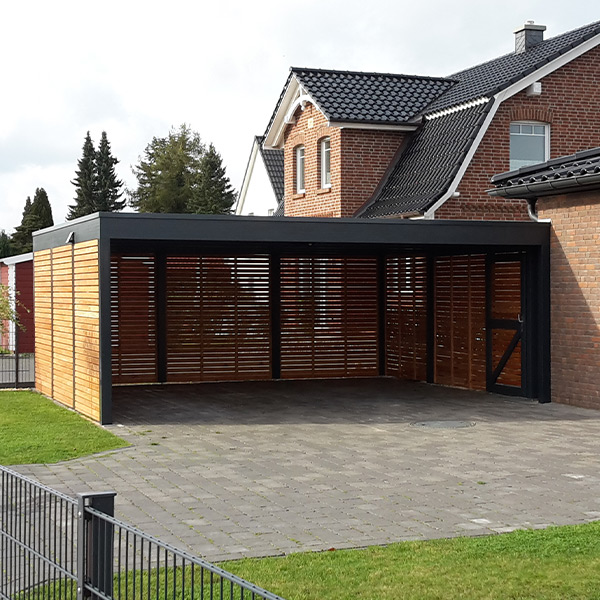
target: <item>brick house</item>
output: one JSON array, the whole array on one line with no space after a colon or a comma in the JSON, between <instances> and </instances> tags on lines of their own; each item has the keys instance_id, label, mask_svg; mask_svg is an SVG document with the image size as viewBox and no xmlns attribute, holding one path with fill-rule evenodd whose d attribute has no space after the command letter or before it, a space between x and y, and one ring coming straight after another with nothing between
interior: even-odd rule
<instances>
[{"instance_id":1,"label":"brick house","mask_svg":"<svg viewBox=\"0 0 600 600\"><path fill-rule=\"evenodd\" d=\"M542 164L499 175L493 178L496 188L489 191L491 197L510 201L515 198L524 199L531 203L541 219L551 222L550 258L551 272L551 329L552 401L600 409L600 390L598 386L598 374L600 370L600 278L598 271L600 264L600 233L597 228L600 221L600 147L576 154L552 160Z\"/></svg>"},{"instance_id":2,"label":"brick house","mask_svg":"<svg viewBox=\"0 0 600 600\"><path fill-rule=\"evenodd\" d=\"M292 68L265 133L262 149L283 154L284 199L276 213L287 216L501 220L528 220L527 203L520 199L500 200L486 194L490 178L497 173L600 145L600 47L600 21L546 40L542 39L546 28L529 22L515 32L515 52L443 78Z\"/></svg>"}]
</instances>

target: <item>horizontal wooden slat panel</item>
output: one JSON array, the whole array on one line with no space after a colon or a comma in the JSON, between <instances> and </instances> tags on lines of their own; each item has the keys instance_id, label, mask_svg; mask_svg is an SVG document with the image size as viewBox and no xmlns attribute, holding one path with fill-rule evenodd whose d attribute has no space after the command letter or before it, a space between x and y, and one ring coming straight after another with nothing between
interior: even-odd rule
<instances>
[{"instance_id":1,"label":"horizontal wooden slat panel","mask_svg":"<svg viewBox=\"0 0 600 600\"><path fill-rule=\"evenodd\" d=\"M486 388L485 340L486 336L485 323L486 299L485 258L482 254L461 256L437 257L434 262L435 267L435 309L434 313L435 345L435 383L482 390Z\"/></svg>"},{"instance_id":2,"label":"horizontal wooden slat panel","mask_svg":"<svg viewBox=\"0 0 600 600\"><path fill-rule=\"evenodd\" d=\"M269 258L266 254L245 256L192 256L167 258L167 379L171 382L266 379L271 377L270 359L271 355Z\"/></svg>"},{"instance_id":3,"label":"horizontal wooden slat panel","mask_svg":"<svg viewBox=\"0 0 600 600\"><path fill-rule=\"evenodd\" d=\"M135 256L113 255L111 261L111 309L112 367L113 383L152 383L157 381L156 320L156 276L155 259L153 255Z\"/></svg>"},{"instance_id":4,"label":"horizontal wooden slat panel","mask_svg":"<svg viewBox=\"0 0 600 600\"><path fill-rule=\"evenodd\" d=\"M378 321L377 262L374 257L289 256L281 258L281 377L286 378L338 377L353 376L372 376L378 374Z\"/></svg>"}]
</instances>

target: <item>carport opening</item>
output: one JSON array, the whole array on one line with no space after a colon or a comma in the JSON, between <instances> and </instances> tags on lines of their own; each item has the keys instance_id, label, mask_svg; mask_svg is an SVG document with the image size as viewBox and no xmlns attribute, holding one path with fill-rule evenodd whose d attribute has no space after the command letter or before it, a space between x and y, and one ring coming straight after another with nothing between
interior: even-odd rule
<instances>
[{"instance_id":1,"label":"carport opening","mask_svg":"<svg viewBox=\"0 0 600 600\"><path fill-rule=\"evenodd\" d=\"M244 253L168 250L141 252L130 248L113 250L111 261L111 339L113 384L187 383L281 379L305 379L391 376L404 380L422 381L477 390L489 390L532 396L535 390L527 387L526 336L522 321L525 313L525 250L508 253L440 254L413 253L353 254L278 252L252 252Z\"/></svg>"}]
</instances>

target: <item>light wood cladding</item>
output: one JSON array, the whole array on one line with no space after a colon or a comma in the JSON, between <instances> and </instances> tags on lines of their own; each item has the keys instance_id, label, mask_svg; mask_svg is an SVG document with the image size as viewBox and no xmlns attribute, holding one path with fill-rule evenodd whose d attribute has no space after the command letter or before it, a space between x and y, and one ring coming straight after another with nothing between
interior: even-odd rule
<instances>
[{"instance_id":1,"label":"light wood cladding","mask_svg":"<svg viewBox=\"0 0 600 600\"><path fill-rule=\"evenodd\" d=\"M34 257L36 348L36 387L39 391L95 420L100 420L99 341L99 260L97 240L35 252Z\"/></svg>"}]
</instances>

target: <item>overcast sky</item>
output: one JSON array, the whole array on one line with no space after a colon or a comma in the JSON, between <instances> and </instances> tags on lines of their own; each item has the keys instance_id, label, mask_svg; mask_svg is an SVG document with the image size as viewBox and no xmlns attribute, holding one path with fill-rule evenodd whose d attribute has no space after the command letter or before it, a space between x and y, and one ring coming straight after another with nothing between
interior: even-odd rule
<instances>
[{"instance_id":1,"label":"overcast sky","mask_svg":"<svg viewBox=\"0 0 600 600\"><path fill-rule=\"evenodd\" d=\"M72 181L87 130L97 144L104 129L119 161L118 174L131 188L135 182L130 170L153 136L162 137L185 121L208 143L212 142L221 154L233 186L239 190L255 134L263 134L291 66L443 76L511 51L514 46L513 30L528 19L547 26L546 38L600 19L597 3L590 0L474 0L409 2L402 0L305 0L296 3L283 0L219 0L211 2L136 0L105 0L101 2L31 0L3 3L0 42L1 69L0 120L0 228L10 233L20 222L25 199L42 186L48 192L56 223L62 223L75 194Z\"/></svg>"}]
</instances>

